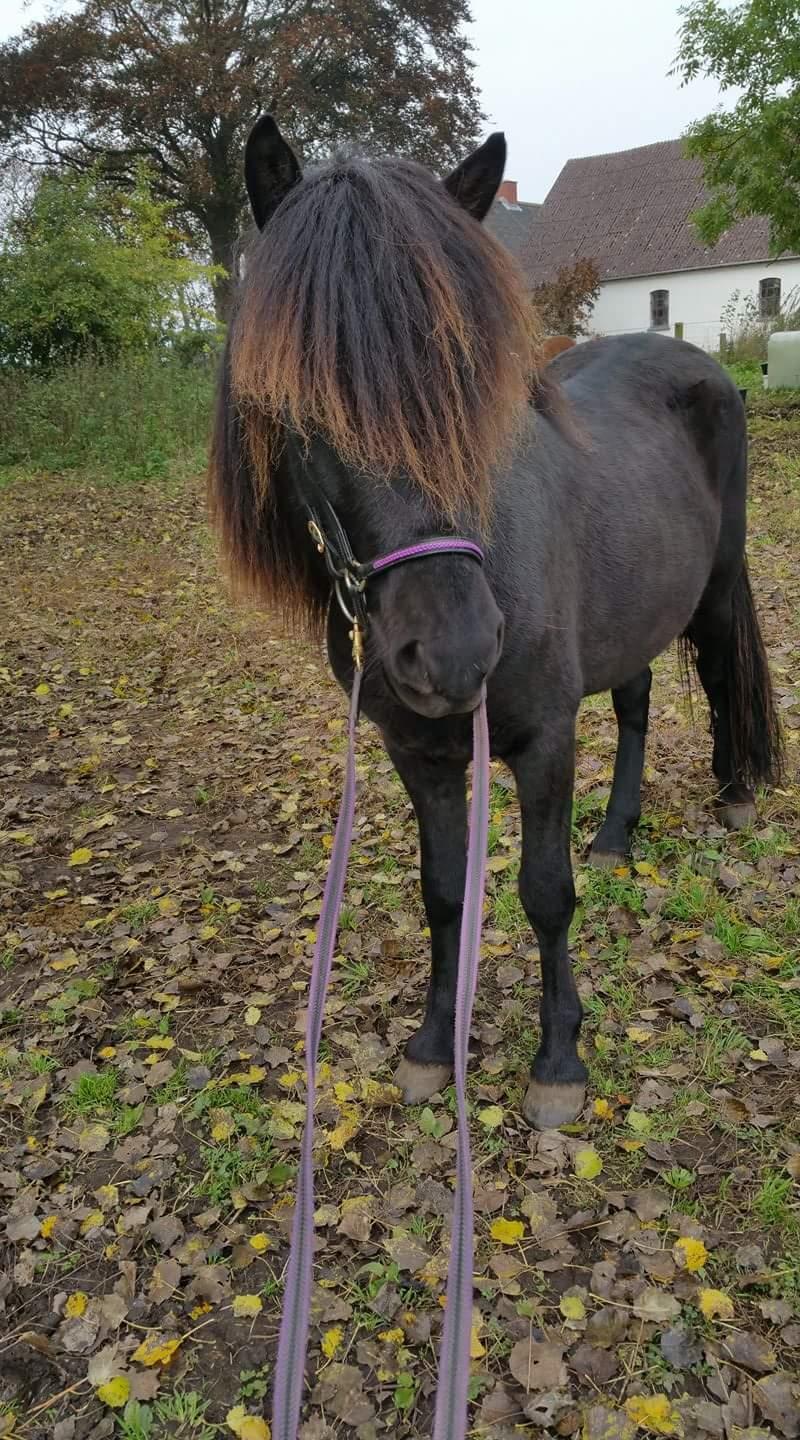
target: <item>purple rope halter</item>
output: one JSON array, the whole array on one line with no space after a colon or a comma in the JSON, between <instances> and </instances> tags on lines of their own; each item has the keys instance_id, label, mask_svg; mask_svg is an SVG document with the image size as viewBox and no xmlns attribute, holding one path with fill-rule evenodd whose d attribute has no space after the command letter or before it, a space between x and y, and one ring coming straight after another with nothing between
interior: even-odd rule
<instances>
[{"instance_id":1,"label":"purple rope halter","mask_svg":"<svg viewBox=\"0 0 800 1440\"><path fill-rule=\"evenodd\" d=\"M308 529L328 568L339 604L351 625L354 671L348 726L348 746L343 792L321 909L310 984L305 1048L306 1070L306 1108L273 1393L272 1440L296 1440L301 1409L310 1314L314 1242L313 1132L318 1051L350 849L356 798L355 748L367 613L364 591L370 578L398 564L437 554L462 553L482 564L483 552L472 541L441 536L399 549L363 566L357 562L335 512L329 507L335 539L330 540L312 513ZM472 1174L466 1104L466 1074L472 1009L477 982L485 879L489 797L489 737L485 693L473 717L473 779L465 892L460 935L454 1039L457 1112L456 1190L433 1440L463 1440L466 1428L472 1310L473 1240Z\"/></svg>"}]
</instances>

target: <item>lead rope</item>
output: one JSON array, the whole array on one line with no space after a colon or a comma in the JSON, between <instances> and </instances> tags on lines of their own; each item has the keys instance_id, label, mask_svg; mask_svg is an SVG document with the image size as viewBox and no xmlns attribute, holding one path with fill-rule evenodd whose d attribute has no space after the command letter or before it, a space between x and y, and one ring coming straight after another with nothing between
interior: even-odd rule
<instances>
[{"instance_id":1,"label":"lead rope","mask_svg":"<svg viewBox=\"0 0 800 1440\"><path fill-rule=\"evenodd\" d=\"M348 728L348 746L344 786L324 892L311 973L305 1047L306 1073L306 1107L289 1257L278 1346L273 1395L273 1440L296 1440L301 1407L309 1326L314 1242L314 1220L313 1136L318 1050L349 855L355 808L355 741L362 671L355 667Z\"/></svg>"},{"instance_id":2,"label":"lead rope","mask_svg":"<svg viewBox=\"0 0 800 1440\"><path fill-rule=\"evenodd\" d=\"M457 1108L457 1178L434 1436L434 1440L465 1440L472 1304L473 1242L472 1180L466 1101L466 1072L472 1009L477 981L485 877L489 798L489 743L485 694L473 716L474 766L465 892L460 938L454 1041ZM297 1440L308 1342L314 1243L313 1131L318 1050L351 842L355 804L355 741L362 670L355 666L348 727L348 749L343 793L324 893L311 974L305 1048L306 1070L306 1109L274 1383L272 1427L273 1440Z\"/></svg>"},{"instance_id":3,"label":"lead rope","mask_svg":"<svg viewBox=\"0 0 800 1440\"><path fill-rule=\"evenodd\" d=\"M473 717L473 770L465 892L460 933L454 1037L454 1067L457 1109L456 1185L444 1322L440 1358L433 1440L462 1440L466 1433L473 1295L473 1214L472 1173L466 1095L466 1080L472 1012L478 975L487 854L490 754L485 692Z\"/></svg>"}]
</instances>

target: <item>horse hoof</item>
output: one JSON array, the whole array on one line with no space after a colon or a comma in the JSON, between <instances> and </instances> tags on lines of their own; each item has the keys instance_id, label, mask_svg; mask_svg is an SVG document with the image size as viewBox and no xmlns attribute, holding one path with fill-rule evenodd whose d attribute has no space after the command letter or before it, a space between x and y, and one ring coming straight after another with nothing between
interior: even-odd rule
<instances>
[{"instance_id":1,"label":"horse hoof","mask_svg":"<svg viewBox=\"0 0 800 1440\"><path fill-rule=\"evenodd\" d=\"M452 1076L452 1066L437 1064L420 1064L403 1057L396 1071L394 1082L402 1092L403 1103L410 1105L421 1103L446 1087Z\"/></svg>"},{"instance_id":2,"label":"horse hoof","mask_svg":"<svg viewBox=\"0 0 800 1440\"><path fill-rule=\"evenodd\" d=\"M531 1079L524 1099L522 1109L525 1119L537 1130L555 1129L572 1122L578 1117L585 1103L586 1087L580 1082L547 1085Z\"/></svg>"},{"instance_id":3,"label":"horse hoof","mask_svg":"<svg viewBox=\"0 0 800 1440\"><path fill-rule=\"evenodd\" d=\"M619 867L624 866L628 863L628 855L624 852L596 850L593 846L588 855L588 863L595 869L612 870Z\"/></svg>"},{"instance_id":4,"label":"horse hoof","mask_svg":"<svg viewBox=\"0 0 800 1440\"><path fill-rule=\"evenodd\" d=\"M746 828L756 823L757 819L757 811L754 802L747 802L724 804L716 808L716 817L728 830L735 831Z\"/></svg>"}]
</instances>

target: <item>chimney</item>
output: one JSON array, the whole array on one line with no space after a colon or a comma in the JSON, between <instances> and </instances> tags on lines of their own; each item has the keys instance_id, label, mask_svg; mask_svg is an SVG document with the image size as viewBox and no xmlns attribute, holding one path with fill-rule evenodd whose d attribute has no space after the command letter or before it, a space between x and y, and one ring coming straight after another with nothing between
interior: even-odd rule
<instances>
[{"instance_id":1,"label":"chimney","mask_svg":"<svg viewBox=\"0 0 800 1440\"><path fill-rule=\"evenodd\" d=\"M517 182L514 180L504 179L501 184L497 193L498 198L514 205L518 204L517 189Z\"/></svg>"}]
</instances>

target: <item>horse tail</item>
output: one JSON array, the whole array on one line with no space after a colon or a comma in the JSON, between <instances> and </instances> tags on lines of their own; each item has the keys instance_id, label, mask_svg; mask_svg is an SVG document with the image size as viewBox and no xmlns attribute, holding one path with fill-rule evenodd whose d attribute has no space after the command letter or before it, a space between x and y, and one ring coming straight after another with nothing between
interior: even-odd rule
<instances>
[{"instance_id":1,"label":"horse tail","mask_svg":"<svg viewBox=\"0 0 800 1440\"><path fill-rule=\"evenodd\" d=\"M746 562L744 561L732 593L732 620L731 641L727 654L727 673L733 766L737 778L754 787L759 784L776 785L780 783L785 761L784 746L763 637L759 625Z\"/></svg>"}]
</instances>

